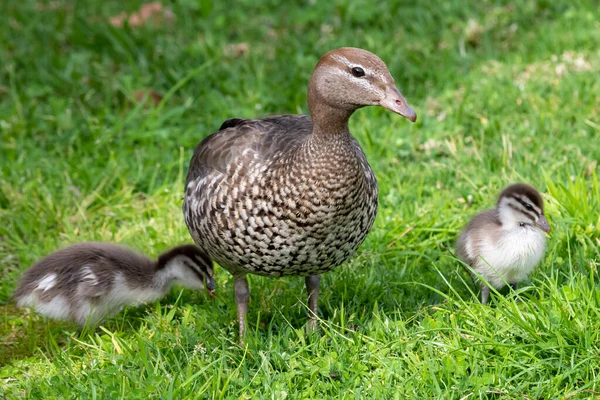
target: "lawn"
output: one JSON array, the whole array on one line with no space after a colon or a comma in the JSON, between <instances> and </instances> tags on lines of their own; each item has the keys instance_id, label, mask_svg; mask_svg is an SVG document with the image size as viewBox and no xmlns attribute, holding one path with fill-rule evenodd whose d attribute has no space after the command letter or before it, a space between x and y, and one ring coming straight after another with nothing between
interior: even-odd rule
<instances>
[{"instance_id":1,"label":"lawn","mask_svg":"<svg viewBox=\"0 0 600 400\"><path fill-rule=\"evenodd\" d=\"M600 395L600 183L597 170L600 151L600 12L596 1L539 0L509 1L307 1L284 5L272 0L228 2L185 0L156 6L150 19L138 13L142 2L110 1L1 1L0 10L0 398L92 399L133 398L317 398L580 399ZM376 53L387 63L398 86L419 115L415 124L381 109L360 109L351 120L351 130L362 146L380 184L380 209L373 229L353 260L323 277L320 303L321 332L305 336L306 302L303 278L250 278L251 298L246 346L238 348L232 277L217 266L217 298L213 302L205 293L176 289L160 302L124 311L95 330L80 331L70 324L51 322L14 307L8 300L22 271L41 257L68 244L89 240L116 242L153 256L176 244L191 242L181 211L184 175L195 145L228 118L285 113L306 113L306 84L314 66L323 53L340 46L362 47ZM530 183L542 192L552 230L543 262L517 292L521 301L509 293L493 294L489 306L478 303L478 291L453 255L452 246L461 228L474 213L494 206L499 190L516 180Z\"/></svg>"}]
</instances>

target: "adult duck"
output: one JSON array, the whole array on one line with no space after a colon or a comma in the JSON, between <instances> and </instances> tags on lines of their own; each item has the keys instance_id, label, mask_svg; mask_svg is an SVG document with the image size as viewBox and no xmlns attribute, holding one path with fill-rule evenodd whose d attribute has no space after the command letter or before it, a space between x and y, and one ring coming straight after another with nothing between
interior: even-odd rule
<instances>
[{"instance_id":1,"label":"adult duck","mask_svg":"<svg viewBox=\"0 0 600 400\"><path fill-rule=\"evenodd\" d=\"M233 275L241 344L245 328L245 317L248 311L249 289L246 274L254 274L273 277L288 276L305 276L310 317L309 328L315 328L320 275L342 264L354 254L372 227L377 211L378 188L375 176L359 144L349 131L348 120L355 110L367 106L382 106L415 122L416 114L399 91L384 62L374 54L358 48L341 48L329 52L320 59L309 81L307 98L310 115L284 115L255 119L232 118L224 122L219 130L200 142L191 160L186 180L183 210L186 223L194 240L214 260Z\"/></svg>"}]
</instances>

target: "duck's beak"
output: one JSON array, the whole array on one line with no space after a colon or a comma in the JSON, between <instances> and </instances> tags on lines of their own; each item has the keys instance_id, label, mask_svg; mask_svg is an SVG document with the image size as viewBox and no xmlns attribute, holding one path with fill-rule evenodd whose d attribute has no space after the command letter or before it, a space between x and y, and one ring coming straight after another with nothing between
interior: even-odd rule
<instances>
[{"instance_id":1,"label":"duck's beak","mask_svg":"<svg viewBox=\"0 0 600 400\"><path fill-rule=\"evenodd\" d=\"M381 106L406 118L415 123L417 117L416 113L413 108L409 105L404 97L396 87L392 84L386 88L386 94L385 98L380 101L380 106Z\"/></svg>"},{"instance_id":2,"label":"duck's beak","mask_svg":"<svg viewBox=\"0 0 600 400\"><path fill-rule=\"evenodd\" d=\"M546 232L550 232L551 230L549 223L544 215L540 215L540 216L535 223L536 226Z\"/></svg>"}]
</instances>

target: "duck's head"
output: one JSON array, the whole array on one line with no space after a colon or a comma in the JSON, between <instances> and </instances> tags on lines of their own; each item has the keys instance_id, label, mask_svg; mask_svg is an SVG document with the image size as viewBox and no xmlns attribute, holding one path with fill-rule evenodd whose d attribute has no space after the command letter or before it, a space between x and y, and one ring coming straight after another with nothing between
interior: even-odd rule
<instances>
[{"instance_id":1,"label":"duck's head","mask_svg":"<svg viewBox=\"0 0 600 400\"><path fill-rule=\"evenodd\" d=\"M538 228L546 232L550 232L551 228L544 214L543 200L539 192L531 186L522 183L518 183L509 186L503 190L499 197L497 207L499 219L505 229L524 228Z\"/></svg>"},{"instance_id":2,"label":"duck's head","mask_svg":"<svg viewBox=\"0 0 600 400\"><path fill-rule=\"evenodd\" d=\"M413 122L418 118L415 112L398 89L385 63L373 53L362 49L345 47L330 51L320 59L311 77L309 84L308 102L312 115L318 107L326 105L328 109L345 111L350 113L359 108L367 106L380 106L403 116Z\"/></svg>"}]
</instances>

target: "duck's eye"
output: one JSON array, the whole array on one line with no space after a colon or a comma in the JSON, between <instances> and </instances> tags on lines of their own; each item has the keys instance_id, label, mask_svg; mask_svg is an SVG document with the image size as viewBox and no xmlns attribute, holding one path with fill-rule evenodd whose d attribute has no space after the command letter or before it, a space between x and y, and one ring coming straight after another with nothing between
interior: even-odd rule
<instances>
[{"instance_id":1,"label":"duck's eye","mask_svg":"<svg viewBox=\"0 0 600 400\"><path fill-rule=\"evenodd\" d=\"M522 222L520 223L519 224L520 227L525 227L525 223Z\"/></svg>"},{"instance_id":2,"label":"duck's eye","mask_svg":"<svg viewBox=\"0 0 600 400\"><path fill-rule=\"evenodd\" d=\"M524 203L526 204L524 205L527 210L532 211L533 209L532 205L528 203Z\"/></svg>"},{"instance_id":3,"label":"duck's eye","mask_svg":"<svg viewBox=\"0 0 600 400\"><path fill-rule=\"evenodd\" d=\"M360 67L353 67L351 71L353 76L357 77L361 77L365 76L365 71Z\"/></svg>"}]
</instances>

